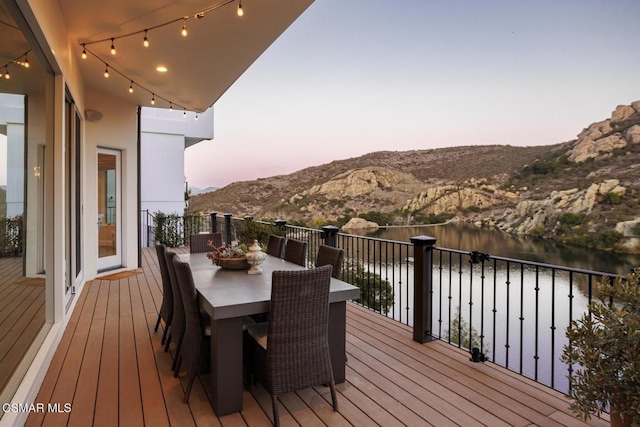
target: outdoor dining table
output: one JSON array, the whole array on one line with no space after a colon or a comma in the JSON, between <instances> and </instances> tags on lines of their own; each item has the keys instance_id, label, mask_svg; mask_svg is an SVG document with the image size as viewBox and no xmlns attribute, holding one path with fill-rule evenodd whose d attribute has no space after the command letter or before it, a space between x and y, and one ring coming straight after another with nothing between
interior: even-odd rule
<instances>
[{"instance_id":1,"label":"outdoor dining table","mask_svg":"<svg viewBox=\"0 0 640 427\"><path fill-rule=\"evenodd\" d=\"M272 272L278 270L300 270L306 268L269 255L260 266L263 270L263 274L249 275L246 270L231 270L213 266L211 260L206 257L206 253L179 254L181 260L190 264L196 288L200 296L201 306L211 319L211 366L210 383L212 395L212 406L218 416L240 411L242 407L243 379L243 317L250 315L269 312ZM359 288L332 277L330 286L329 309L329 343L331 360L335 383L341 383L345 381L346 300L359 298L360 293Z\"/></svg>"}]
</instances>

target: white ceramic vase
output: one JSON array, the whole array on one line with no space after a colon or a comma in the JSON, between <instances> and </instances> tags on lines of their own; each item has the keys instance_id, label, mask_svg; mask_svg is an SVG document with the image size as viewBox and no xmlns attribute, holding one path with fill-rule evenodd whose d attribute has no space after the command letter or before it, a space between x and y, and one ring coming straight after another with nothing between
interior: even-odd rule
<instances>
[{"instance_id":1,"label":"white ceramic vase","mask_svg":"<svg viewBox=\"0 0 640 427\"><path fill-rule=\"evenodd\" d=\"M246 259L247 263L252 266L248 269L248 274L262 274L263 270L259 266L265 259L267 255L266 253L262 252L261 248L257 240L254 240L253 244L248 248L248 252L246 254Z\"/></svg>"}]
</instances>

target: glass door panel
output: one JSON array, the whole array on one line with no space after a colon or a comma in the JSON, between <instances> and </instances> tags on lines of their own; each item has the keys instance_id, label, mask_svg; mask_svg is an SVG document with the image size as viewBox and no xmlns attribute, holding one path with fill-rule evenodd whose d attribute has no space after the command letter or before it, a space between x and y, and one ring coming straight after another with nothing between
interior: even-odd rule
<instances>
[{"instance_id":1,"label":"glass door panel","mask_svg":"<svg viewBox=\"0 0 640 427\"><path fill-rule=\"evenodd\" d=\"M98 270L103 270L120 267L122 263L121 252L121 234L120 213L121 209L120 198L120 151L101 149L98 152L98 186L97 190L98 202L98 216L97 220L98 242Z\"/></svg>"}]
</instances>

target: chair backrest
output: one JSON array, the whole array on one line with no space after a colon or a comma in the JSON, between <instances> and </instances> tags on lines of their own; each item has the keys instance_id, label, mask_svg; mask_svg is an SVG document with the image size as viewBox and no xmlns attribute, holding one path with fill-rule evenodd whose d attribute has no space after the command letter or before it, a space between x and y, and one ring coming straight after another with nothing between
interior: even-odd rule
<instances>
[{"instance_id":1,"label":"chair backrest","mask_svg":"<svg viewBox=\"0 0 640 427\"><path fill-rule=\"evenodd\" d=\"M213 249L207 243L212 240L212 244L216 247L222 246L222 233L218 232L213 233L208 233L192 234L190 237L190 253L210 252Z\"/></svg>"},{"instance_id":2,"label":"chair backrest","mask_svg":"<svg viewBox=\"0 0 640 427\"><path fill-rule=\"evenodd\" d=\"M282 258L282 254L285 242L285 238L281 236L275 235L269 235L267 247L267 254L281 258Z\"/></svg>"},{"instance_id":3,"label":"chair backrest","mask_svg":"<svg viewBox=\"0 0 640 427\"><path fill-rule=\"evenodd\" d=\"M331 265L333 268L332 276L335 278L340 278L344 255L344 250L325 245L320 245L318 251L315 266L318 267L326 265Z\"/></svg>"},{"instance_id":4,"label":"chair backrest","mask_svg":"<svg viewBox=\"0 0 640 427\"><path fill-rule=\"evenodd\" d=\"M305 261L307 248L307 242L294 239L287 239L284 254L284 258L285 260L302 266L306 265Z\"/></svg>"},{"instance_id":5,"label":"chair backrest","mask_svg":"<svg viewBox=\"0 0 640 427\"><path fill-rule=\"evenodd\" d=\"M163 299L159 314L164 320L167 325L171 324L173 313L173 292L170 279L165 256L166 246L156 241L155 246L159 268L161 275L163 294Z\"/></svg>"},{"instance_id":6,"label":"chair backrest","mask_svg":"<svg viewBox=\"0 0 640 427\"><path fill-rule=\"evenodd\" d=\"M178 257L173 257L173 264L177 280L181 294L185 316L185 327L181 350L181 354L187 366L192 366L193 362L198 360L204 335L199 306L198 294L195 288L190 264L180 261Z\"/></svg>"},{"instance_id":7,"label":"chair backrest","mask_svg":"<svg viewBox=\"0 0 640 427\"><path fill-rule=\"evenodd\" d=\"M185 316L184 307L173 261L178 256L174 251L166 250L165 255L166 261L173 293L173 316L170 333L173 341L177 343L181 342L181 338L184 334L185 322Z\"/></svg>"},{"instance_id":8,"label":"chair backrest","mask_svg":"<svg viewBox=\"0 0 640 427\"><path fill-rule=\"evenodd\" d=\"M312 269L292 271L273 271L272 276L272 288L269 318L267 348L267 389L272 394L279 394L325 383L333 380L333 373L331 365L328 340L329 294L332 267L328 265Z\"/></svg>"}]
</instances>

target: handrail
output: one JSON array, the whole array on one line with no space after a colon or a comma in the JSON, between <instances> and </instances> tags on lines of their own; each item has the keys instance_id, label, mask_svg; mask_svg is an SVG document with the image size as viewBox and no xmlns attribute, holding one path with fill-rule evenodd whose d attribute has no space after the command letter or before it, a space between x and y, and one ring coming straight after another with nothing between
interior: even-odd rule
<instances>
[{"instance_id":1,"label":"handrail","mask_svg":"<svg viewBox=\"0 0 640 427\"><path fill-rule=\"evenodd\" d=\"M470 351L473 361L488 360L562 392L568 392L567 376L571 368L559 361L563 346L569 344L564 332L571 322L587 310L587 305L595 296L595 283L603 277L614 278L615 274L491 255L473 250L466 251L435 246L435 238L426 248L413 243L339 233L336 227L321 230L286 224L283 219L272 223L257 221L283 231L286 237L308 241L307 265L313 267L319 244L328 244L345 250L342 279L361 287L361 297L356 303L414 328L414 339L421 342L436 338ZM233 239L237 231L251 217L237 218L225 213L224 218L211 216L218 230Z\"/></svg>"}]
</instances>

